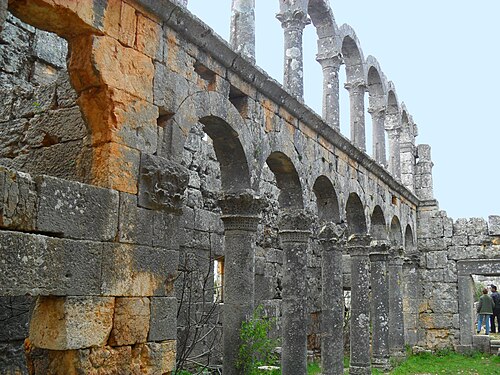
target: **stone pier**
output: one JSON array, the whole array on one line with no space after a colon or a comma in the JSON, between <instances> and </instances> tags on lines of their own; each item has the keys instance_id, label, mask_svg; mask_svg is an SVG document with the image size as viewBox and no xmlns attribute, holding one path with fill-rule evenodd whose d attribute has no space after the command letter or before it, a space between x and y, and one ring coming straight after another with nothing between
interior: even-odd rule
<instances>
[{"instance_id":1,"label":"stone pier","mask_svg":"<svg viewBox=\"0 0 500 375\"><path fill-rule=\"evenodd\" d=\"M323 72L323 102L322 107L323 117L326 123L333 127L335 129L340 132L339 98L339 70L342 63L342 58L340 55L328 56L323 56L319 55L316 60L321 64Z\"/></svg>"},{"instance_id":2,"label":"stone pier","mask_svg":"<svg viewBox=\"0 0 500 375\"><path fill-rule=\"evenodd\" d=\"M225 244L225 266L224 279L223 352L223 362L224 374L232 375L243 374L236 367L238 352L241 343L239 335L242 322L246 320L252 316L254 309L255 283L255 239L261 207L261 200L249 192L238 194L228 194L218 201L223 213L221 218L224 224Z\"/></svg>"},{"instance_id":3,"label":"stone pier","mask_svg":"<svg viewBox=\"0 0 500 375\"><path fill-rule=\"evenodd\" d=\"M404 356L405 354L404 318L403 311L402 284L403 248L400 246L394 246L390 248L389 269L389 341L390 345L389 347L390 355L396 357Z\"/></svg>"},{"instance_id":4,"label":"stone pier","mask_svg":"<svg viewBox=\"0 0 500 375\"><path fill-rule=\"evenodd\" d=\"M369 256L370 252L370 244L371 238L367 235L359 235L355 234L350 236L347 243L348 251L351 258L351 312L350 335L350 366L349 373L352 375L371 375L370 350L370 260Z\"/></svg>"},{"instance_id":5,"label":"stone pier","mask_svg":"<svg viewBox=\"0 0 500 375\"><path fill-rule=\"evenodd\" d=\"M389 358L389 296L388 273L388 254L389 244L385 241L372 241L370 257L371 265L371 280L372 314L372 362L373 366L385 370L390 367Z\"/></svg>"},{"instance_id":6,"label":"stone pier","mask_svg":"<svg viewBox=\"0 0 500 375\"><path fill-rule=\"evenodd\" d=\"M306 260L310 234L311 216L303 210L285 210L280 218L280 229L279 233L284 255L283 264L282 327L282 375L307 374L307 327L304 323L307 319L307 283L306 274L307 264Z\"/></svg>"},{"instance_id":7,"label":"stone pier","mask_svg":"<svg viewBox=\"0 0 500 375\"><path fill-rule=\"evenodd\" d=\"M366 152L365 116L365 110L364 97L366 90L366 83L363 81L353 81L345 83L345 88L349 91L350 105L350 122L351 140L356 147Z\"/></svg>"},{"instance_id":8,"label":"stone pier","mask_svg":"<svg viewBox=\"0 0 500 375\"><path fill-rule=\"evenodd\" d=\"M322 227L319 235L322 251L322 299L321 344L321 365L323 375L335 375L343 373L343 360L344 356L343 341L344 306L343 281L342 250L345 245L344 232L344 228L333 223L329 223Z\"/></svg>"},{"instance_id":9,"label":"stone pier","mask_svg":"<svg viewBox=\"0 0 500 375\"><path fill-rule=\"evenodd\" d=\"M255 63L255 0L233 0L232 3L231 28L230 37L230 43L234 50L241 53Z\"/></svg>"}]
</instances>

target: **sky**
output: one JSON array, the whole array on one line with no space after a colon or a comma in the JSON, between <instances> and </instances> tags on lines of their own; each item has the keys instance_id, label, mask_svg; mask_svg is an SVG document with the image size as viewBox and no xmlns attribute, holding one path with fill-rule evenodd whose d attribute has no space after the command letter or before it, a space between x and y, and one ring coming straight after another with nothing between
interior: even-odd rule
<instances>
[{"instance_id":1,"label":"sky","mask_svg":"<svg viewBox=\"0 0 500 375\"><path fill-rule=\"evenodd\" d=\"M405 103L419 130L416 144L430 144L432 148L434 193L441 209L454 219L500 215L500 122L498 114L499 102L500 74L496 71L500 64L500 0L484 0L475 3L469 0L426 0L412 1L390 0L338 0L330 2L338 26L347 23L355 30L365 57L372 55L376 57L387 79L394 82L399 101ZM279 9L279 0L256 0L256 64L281 83L283 74L283 31L275 16ZM315 59L317 48L315 28L310 24L304 31L304 102L317 113L321 115L322 87L322 69ZM188 9L210 26L224 39L229 40L231 0L189 0ZM347 91L341 88L340 108L341 132L348 137L349 131L349 112ZM370 139L370 117L367 117L367 139ZM341 67L341 86L345 79L345 72ZM371 155L371 144L367 141L367 150Z\"/></svg>"}]
</instances>

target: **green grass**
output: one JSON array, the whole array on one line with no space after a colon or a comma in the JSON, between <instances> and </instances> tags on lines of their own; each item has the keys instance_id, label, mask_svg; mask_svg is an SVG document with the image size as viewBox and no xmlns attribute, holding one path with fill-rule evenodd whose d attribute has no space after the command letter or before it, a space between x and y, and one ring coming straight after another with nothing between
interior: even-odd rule
<instances>
[{"instance_id":1,"label":"green grass","mask_svg":"<svg viewBox=\"0 0 500 375\"><path fill-rule=\"evenodd\" d=\"M319 363L317 362L313 362L308 364L307 373L309 375L316 375L321 373L321 369Z\"/></svg>"}]
</instances>

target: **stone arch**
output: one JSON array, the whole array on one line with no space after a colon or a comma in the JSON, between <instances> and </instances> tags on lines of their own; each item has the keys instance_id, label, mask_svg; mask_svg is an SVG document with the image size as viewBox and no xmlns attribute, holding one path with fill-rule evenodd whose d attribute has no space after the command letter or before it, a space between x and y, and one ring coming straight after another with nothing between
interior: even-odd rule
<instances>
[{"instance_id":1,"label":"stone arch","mask_svg":"<svg viewBox=\"0 0 500 375\"><path fill-rule=\"evenodd\" d=\"M316 29L319 41L321 41L325 38L329 39L329 44L337 40L339 33L333 12L328 1L324 0L309 0L308 9L308 13L314 26ZM323 53L328 51L324 50L327 46L318 42L318 53ZM328 42L326 39L323 42Z\"/></svg>"},{"instance_id":2,"label":"stone arch","mask_svg":"<svg viewBox=\"0 0 500 375\"><path fill-rule=\"evenodd\" d=\"M402 230L399 218L397 216L393 216L390 227L390 232L389 238L392 246L402 246L403 244Z\"/></svg>"},{"instance_id":3,"label":"stone arch","mask_svg":"<svg viewBox=\"0 0 500 375\"><path fill-rule=\"evenodd\" d=\"M402 115L401 122L402 129L401 138L401 143L410 143L414 144L416 135L414 123L413 119L408 110L404 102L401 105L401 111Z\"/></svg>"},{"instance_id":4,"label":"stone arch","mask_svg":"<svg viewBox=\"0 0 500 375\"><path fill-rule=\"evenodd\" d=\"M352 27L344 23L340 28L341 51L346 68L347 82L365 82L366 73L366 69L362 50L360 46L360 43Z\"/></svg>"},{"instance_id":5,"label":"stone arch","mask_svg":"<svg viewBox=\"0 0 500 375\"><path fill-rule=\"evenodd\" d=\"M350 193L346 205L346 216L349 234L366 234L367 232L366 216L365 215L362 201L356 193Z\"/></svg>"},{"instance_id":6,"label":"stone arch","mask_svg":"<svg viewBox=\"0 0 500 375\"><path fill-rule=\"evenodd\" d=\"M316 201L318 213L318 217L321 222L327 222L340 223L340 215L338 198L334 188L331 182L327 177L322 175L317 178L313 186L313 190L316 196Z\"/></svg>"},{"instance_id":7,"label":"stone arch","mask_svg":"<svg viewBox=\"0 0 500 375\"><path fill-rule=\"evenodd\" d=\"M400 107L395 87L393 81L389 81L387 87L387 114L390 115L399 115L400 111Z\"/></svg>"},{"instance_id":8,"label":"stone arch","mask_svg":"<svg viewBox=\"0 0 500 375\"><path fill-rule=\"evenodd\" d=\"M296 168L288 156L283 153L278 151L273 151L266 160L268 166L275 176L277 185L280 191L278 200L281 208L300 209L304 207L300 180Z\"/></svg>"},{"instance_id":9,"label":"stone arch","mask_svg":"<svg viewBox=\"0 0 500 375\"><path fill-rule=\"evenodd\" d=\"M373 239L378 240L388 240L388 234L384 214L381 207L378 205L375 207L371 216L371 224L370 233Z\"/></svg>"},{"instance_id":10,"label":"stone arch","mask_svg":"<svg viewBox=\"0 0 500 375\"><path fill-rule=\"evenodd\" d=\"M216 92L200 92L190 96L182 103L177 112L171 119L167 121L165 135L163 142L163 149L168 156L177 162L181 161L184 144L191 128L199 122L203 125L203 130L212 139L215 153L220 164L222 188L225 192L235 192L251 188L249 163L248 155L252 155L253 142L242 142L243 134L249 136L247 126L236 109L228 99Z\"/></svg>"},{"instance_id":11,"label":"stone arch","mask_svg":"<svg viewBox=\"0 0 500 375\"><path fill-rule=\"evenodd\" d=\"M405 231L404 241L404 245L406 252L410 253L414 253L416 250L416 245L414 241L414 237L412 228L411 228L410 224L407 224Z\"/></svg>"}]
</instances>

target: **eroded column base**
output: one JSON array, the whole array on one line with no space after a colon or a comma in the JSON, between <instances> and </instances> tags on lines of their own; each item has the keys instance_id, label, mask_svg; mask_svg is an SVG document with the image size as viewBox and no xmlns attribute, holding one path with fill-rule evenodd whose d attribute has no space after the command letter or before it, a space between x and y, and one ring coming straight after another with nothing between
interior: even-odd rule
<instances>
[{"instance_id":1,"label":"eroded column base","mask_svg":"<svg viewBox=\"0 0 500 375\"><path fill-rule=\"evenodd\" d=\"M391 369L390 360L388 357L380 357L382 358L373 357L372 360L372 367L385 371L387 371Z\"/></svg>"},{"instance_id":2,"label":"eroded column base","mask_svg":"<svg viewBox=\"0 0 500 375\"><path fill-rule=\"evenodd\" d=\"M371 375L372 371L370 366L362 366L364 367L358 366L350 366L349 370L349 374L352 375Z\"/></svg>"}]
</instances>

